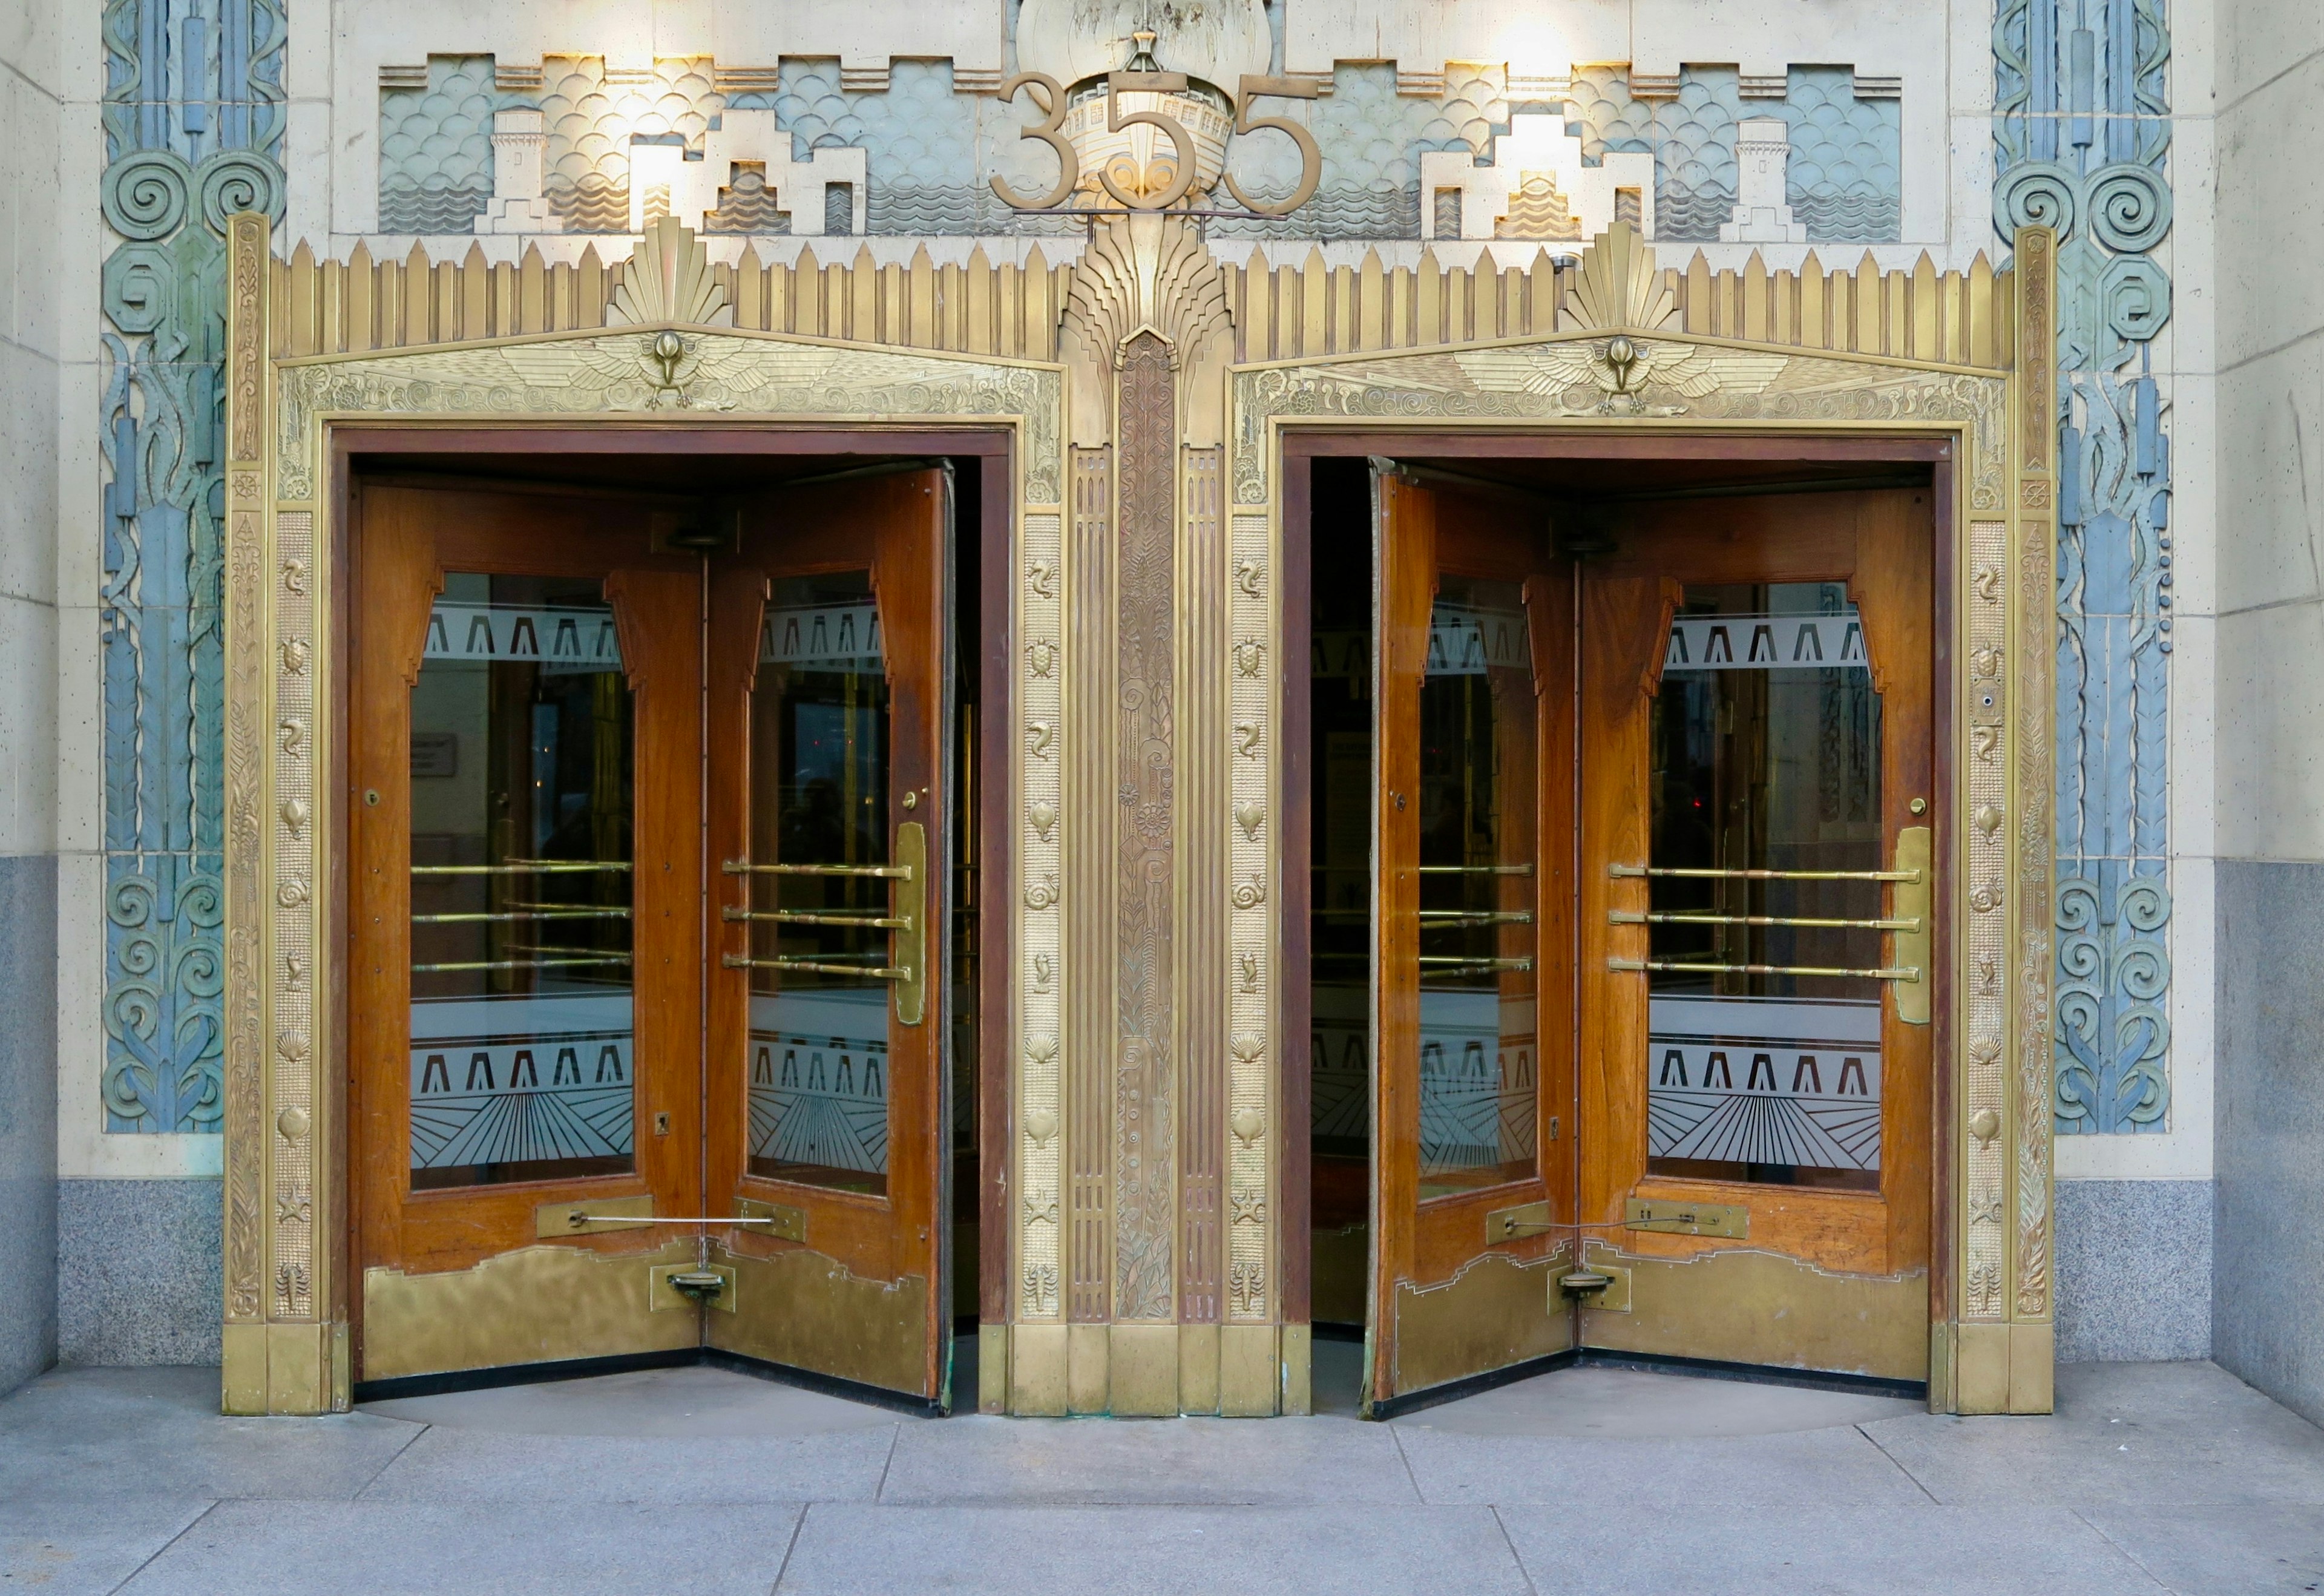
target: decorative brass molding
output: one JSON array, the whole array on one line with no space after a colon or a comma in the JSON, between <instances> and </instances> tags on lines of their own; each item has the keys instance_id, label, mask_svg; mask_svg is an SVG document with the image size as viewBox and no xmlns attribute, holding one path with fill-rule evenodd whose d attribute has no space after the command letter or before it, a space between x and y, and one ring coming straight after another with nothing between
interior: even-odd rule
<instances>
[{"instance_id":1,"label":"decorative brass molding","mask_svg":"<svg viewBox=\"0 0 2324 1596\"><path fill-rule=\"evenodd\" d=\"M2007 369L1705 335L1692 329L1694 303L1634 240L1616 234L1593 244L1565 300L1566 331L1462 346L1392 349L1238 366L1229 374L1234 583L1228 631L1235 640L1279 638L1278 621L1259 600L1279 530L1278 462L1286 429L1336 424L1470 430L1794 432L1942 436L1953 440L1960 488L1955 690L1965 697L1954 802L1971 823L1959 834L1953 1026L1956 1120L1944 1139L1959 1151L1954 1274L1942 1296L1953 1318L2025 1331L2024 1342L1940 1336L1940 1356L2034 1358L2046 1341L2050 1291L2049 994L2051 503L2046 369ZM1276 860L1262 822L1234 835L1225 909L1235 924L1230 1046L1238 1061L1261 1056L1273 1006L1265 953L1278 936L1264 889ZM1913 275L1987 349L2048 347L2048 235L2021 230L2017 274ZM1218 665L1231 680L1233 798L1264 817L1273 769L1270 684L1236 670L1229 642ZM1976 1379L1939 1370L1934 1388L1976 1403L2046 1403L2046 1377L1995 1382L1982 1365ZM1237 1254L1235 1314L1261 1267ZM1884 281L1868 261L1859 284Z\"/></svg>"},{"instance_id":2,"label":"decorative brass molding","mask_svg":"<svg viewBox=\"0 0 2324 1596\"><path fill-rule=\"evenodd\" d=\"M1148 326L1140 326L1118 352L1113 604L1107 616L1117 657L1111 716L1116 740L1116 1022L1112 1037L1115 1319L1156 1322L1174 1318L1174 1247L1179 1194L1175 1177L1179 1089L1176 926L1176 673L1174 669L1176 427L1176 387L1169 346Z\"/></svg>"},{"instance_id":3,"label":"decorative brass molding","mask_svg":"<svg viewBox=\"0 0 2324 1596\"><path fill-rule=\"evenodd\" d=\"M1978 1135L1983 1126L2006 1123L2004 1055L2008 1021L2001 983L1967 982L1959 1096L1969 1133L1960 1153L1962 1196L1962 1318L2003 1318L2008 1153L1997 1134ZM1975 661L2000 658L2007 638L2009 524L2001 520L1972 520L1968 539L1969 595L1963 609L1971 672L1967 680L1968 748L1960 780L1971 815L2005 812L2009 802L2003 742L2006 693L1999 674L1975 675ZM2000 826L1972 826L1961 849L1960 936L1971 970L2003 969L2005 936L1999 889L2015 832Z\"/></svg>"},{"instance_id":4,"label":"decorative brass molding","mask_svg":"<svg viewBox=\"0 0 2324 1596\"><path fill-rule=\"evenodd\" d=\"M1565 317L1560 326L1576 330L1628 329L1655 330L1674 328L1682 319L1674 273L1658 270L1655 254L1636 227L1618 222L1587 250L1564 301Z\"/></svg>"},{"instance_id":5,"label":"decorative brass molding","mask_svg":"<svg viewBox=\"0 0 2324 1596\"><path fill-rule=\"evenodd\" d=\"M1072 826L1058 821L1064 797L1061 760L1033 759L1021 743L1016 762L1017 867L1023 888L1018 917L1017 1002L1021 1045L1016 1085L1015 1193L1058 1193L1065 1151L1057 1134L1065 1111L1059 1040L1065 1029L1066 982L1043 973L1069 969L1056 889ZM1056 577L1063 566L1062 515L1051 510L1024 514L1016 602L1018 632L1029 648L1065 646L1065 605ZM1054 1206L1019 1208L1015 1242L1018 1318L1035 1322L1062 1318L1060 1283L1066 1253ZM1018 687L1023 714L1061 724L1065 714L1063 672L1033 673L1029 655Z\"/></svg>"},{"instance_id":6,"label":"decorative brass molding","mask_svg":"<svg viewBox=\"0 0 2324 1596\"><path fill-rule=\"evenodd\" d=\"M995 424L1014 429L1019 446L1013 499L1022 556L1015 693L1022 715L1058 728L1043 758L1020 746L1008 784L1023 819L1016 887L1012 940L1025 970L1015 1016L1024 1064L1014 1110L1056 1114L1062 969L1057 903L1061 807L1056 770L1073 752L1064 706L1061 489L1064 374L1056 366L926 350L903 350L672 321L440 346L267 359L272 261L263 217L235 222L227 438L241 453L228 462L227 981L226 1309L229 1324L263 1333L228 1336L226 1388L241 1401L288 1412L326 1407L346 1378L306 1342L284 1342L278 1369L271 1327L306 1324L327 1333L343 1294L328 1276L346 1148L327 1111L337 1071L327 962L318 950L337 910L327 861L335 822L325 772L343 735L335 676L333 533L321 466L330 425L449 420L522 426L551 419L680 411L694 428L734 420ZM727 281L706 268L700 244L680 229L657 228L613 293L615 316L723 316ZM1029 1315L1057 1312L1057 1225L1036 1208L1017 1244ZM1062 1139L1055 1133L1020 1145L1019 1191L1055 1190ZM290 275L315 271L302 249ZM312 347L312 326L288 343Z\"/></svg>"},{"instance_id":7,"label":"decorative brass molding","mask_svg":"<svg viewBox=\"0 0 2324 1596\"><path fill-rule=\"evenodd\" d=\"M271 260L263 217L235 217L228 242L226 1302L231 1365L242 1329L327 1321L341 1131L328 1122L330 899L327 770L337 732L324 437L333 420L650 421L999 422L1019 429L1012 678L1015 754L995 790L1017 818L1014 879L991 884L1011 917L1010 1270L1013 1312L1064 1380L1065 1320L1107 1317L1121 1295L1115 1057L1122 853L1117 640L1088 630L1116 613L1120 372L1141 333L1166 346L1176 567L1174 888L1176 1070L1223 1069L1216 1117L1185 1087L1176 1132L1217 1149L1213 1165L1167 1139L1141 1147L1164 1192L1194 1190L1217 1169L1217 1267L1198 1267L1185 1213L1167 1213L1157 1278L1184 1291L1168 1315L1196 1320L1213 1291L1226 1342L1256 1348L1279 1311L1279 1067L1306 1039L1280 1034L1277 826L1281 679L1279 441L1285 428L1351 420L1426 429L1935 433L1958 440L1961 562L1956 690L1992 684L1996 713L1963 716L1956 856L1957 1272L1947 1291L1956 1316L2038 1325L2051 1301L2047 1069L2051 436L2046 363L2011 374L2013 351L2048 349L2047 235L2021 232L2016 274L1879 270L1669 270L1620 230L1592 244L1580 268L1456 266L1426 253L1417 266L1222 263L1183 217L1104 218L1077 264L910 264L715 263L685 229L657 226L626 263L460 263ZM1047 1379L1011 1344L1004 1386ZM287 1410L318 1401L278 1384L265 1400ZM1217 929L1203 953L1186 929L1200 915Z\"/></svg>"},{"instance_id":8,"label":"decorative brass molding","mask_svg":"<svg viewBox=\"0 0 2324 1596\"><path fill-rule=\"evenodd\" d=\"M676 218L666 217L649 226L607 307L607 324L731 326L734 320L729 291L711 268L706 244Z\"/></svg>"},{"instance_id":9,"label":"decorative brass molding","mask_svg":"<svg viewBox=\"0 0 2324 1596\"><path fill-rule=\"evenodd\" d=\"M2049 643L2054 606L2052 488L2057 442L2054 386L2056 239L2048 228L2032 227L2016 234L2015 272L2020 283L2020 346L2025 353L2017 398L2027 445L2021 466L2018 568L2016 795L2019 809L2016 844L2018 977L2015 1042L2015 1314L2022 1319L2048 1319L2052 1299L2054 1060L2051 982L2054 961L2053 651Z\"/></svg>"},{"instance_id":10,"label":"decorative brass molding","mask_svg":"<svg viewBox=\"0 0 2324 1596\"><path fill-rule=\"evenodd\" d=\"M1023 492L1028 503L1056 504L1058 495L1059 374L1052 368L755 333L669 328L572 335L557 334L364 355L320 356L279 364L275 464L277 499L286 503L313 503L323 414L494 416L515 420L678 409L757 417L813 417L832 422L1013 419L1024 427Z\"/></svg>"}]
</instances>

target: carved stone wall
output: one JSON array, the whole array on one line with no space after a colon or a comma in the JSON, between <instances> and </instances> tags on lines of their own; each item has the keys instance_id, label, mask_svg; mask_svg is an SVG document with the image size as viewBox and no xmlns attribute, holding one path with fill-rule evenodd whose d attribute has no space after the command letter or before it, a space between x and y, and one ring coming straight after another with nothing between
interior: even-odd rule
<instances>
[{"instance_id":1,"label":"carved stone wall","mask_svg":"<svg viewBox=\"0 0 2324 1596\"><path fill-rule=\"evenodd\" d=\"M2043 225L2058 234L2058 696L2056 1124L2060 1135L2163 1131L2170 1127L2169 696L2172 647L2171 388L2153 373L2155 343L2171 318L2172 283L2157 255L2172 228L2168 23L2161 0L2003 0L1996 19L1995 224L2004 239L2023 225Z\"/></svg>"}]
</instances>

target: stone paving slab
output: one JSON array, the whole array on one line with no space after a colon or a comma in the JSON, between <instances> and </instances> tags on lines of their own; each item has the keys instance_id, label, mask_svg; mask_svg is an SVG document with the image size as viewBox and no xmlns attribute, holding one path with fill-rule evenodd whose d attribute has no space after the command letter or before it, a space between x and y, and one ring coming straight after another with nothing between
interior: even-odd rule
<instances>
[{"instance_id":1,"label":"stone paving slab","mask_svg":"<svg viewBox=\"0 0 2324 1596\"><path fill-rule=\"evenodd\" d=\"M990 1502L1213 1504L1417 1503L1420 1499L1389 1428L1338 1418L1053 1420L968 1416L903 1425L880 1499L886 1503L919 1504Z\"/></svg>"},{"instance_id":2,"label":"stone paving slab","mask_svg":"<svg viewBox=\"0 0 2324 1596\"><path fill-rule=\"evenodd\" d=\"M2324 1503L2324 1433L2212 1364L2061 1365L2054 1416L1975 1418L1924 1415L1866 1424L1861 1429L1942 1503L2039 1501L2067 1505L2151 1503L2173 1507L2280 1502Z\"/></svg>"},{"instance_id":3,"label":"stone paving slab","mask_svg":"<svg viewBox=\"0 0 2324 1596\"><path fill-rule=\"evenodd\" d=\"M938 1590L953 1596L1532 1596L1532 1591L1491 1509L1409 1507L1221 1508L1208 1507L966 1508L818 1505L809 1509L777 1591L779 1596L889 1596Z\"/></svg>"},{"instance_id":4,"label":"stone paving slab","mask_svg":"<svg viewBox=\"0 0 2324 1596\"><path fill-rule=\"evenodd\" d=\"M1423 1500L1441 1504L1509 1504L1598 1508L1646 1507L1659 1503L1714 1503L1734 1506L1927 1505L1930 1499L1914 1480L1856 1428L1845 1426L1784 1435L1668 1440L1620 1440L1469 1435L1399 1425L1394 1426Z\"/></svg>"},{"instance_id":5,"label":"stone paving slab","mask_svg":"<svg viewBox=\"0 0 2324 1596\"><path fill-rule=\"evenodd\" d=\"M515 1515L498 1506L367 1502L341 1503L232 1501L221 1503L122 1587L123 1596L410 1596L490 1591L494 1596L761 1596L773 1585L798 1523L800 1508L598 1504L535 1506Z\"/></svg>"},{"instance_id":6,"label":"stone paving slab","mask_svg":"<svg viewBox=\"0 0 2324 1596\"><path fill-rule=\"evenodd\" d=\"M97 1511L86 1503L32 1500L0 1494L0 1591L38 1591L41 1596L106 1596L203 1515L213 1504L204 1499L152 1498L119 1491Z\"/></svg>"},{"instance_id":7,"label":"stone paving slab","mask_svg":"<svg viewBox=\"0 0 2324 1596\"><path fill-rule=\"evenodd\" d=\"M305 1418L226 1417L218 1414L218 1374L216 1369L109 1369L55 1370L0 1400L0 1500L111 1500L130 1489L149 1499L239 1497L351 1499L422 1431L416 1425L361 1414Z\"/></svg>"},{"instance_id":8,"label":"stone paving slab","mask_svg":"<svg viewBox=\"0 0 2324 1596\"><path fill-rule=\"evenodd\" d=\"M2301 1596L2324 1589L2324 1505L2306 1504L2170 1508L2081 1509L2081 1517L2177 1596Z\"/></svg>"},{"instance_id":9,"label":"stone paving slab","mask_svg":"<svg viewBox=\"0 0 2324 1596\"><path fill-rule=\"evenodd\" d=\"M1594 1510L1585 1515L1554 1508L1503 1508L1500 1516L1526 1569L1542 1591L1585 1590L1592 1596L2163 1596L2166 1590L2080 1518L2066 1508L1904 1507L1738 1506L1692 1499L1663 1507Z\"/></svg>"},{"instance_id":10,"label":"stone paving slab","mask_svg":"<svg viewBox=\"0 0 2324 1596\"><path fill-rule=\"evenodd\" d=\"M680 1504L770 1504L872 1499L878 1491L896 1436L892 1425L799 1438L544 1436L431 1428L384 1469L361 1494L364 1501L530 1502L627 1502Z\"/></svg>"}]
</instances>

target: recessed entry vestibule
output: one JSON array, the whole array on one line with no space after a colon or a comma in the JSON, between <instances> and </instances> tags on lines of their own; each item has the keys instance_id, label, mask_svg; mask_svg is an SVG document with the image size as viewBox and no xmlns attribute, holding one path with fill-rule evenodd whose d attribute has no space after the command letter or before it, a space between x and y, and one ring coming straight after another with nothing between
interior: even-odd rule
<instances>
[{"instance_id":1,"label":"recessed entry vestibule","mask_svg":"<svg viewBox=\"0 0 2324 1596\"><path fill-rule=\"evenodd\" d=\"M446 266L431 318L384 265L271 259L265 217L233 217L226 457L225 1404L234 1411L319 1412L375 1380L712 1349L941 1406L956 1315L974 1293L979 1407L1019 1415L1309 1412L1316 1324L1367 1325L1373 1412L1579 1350L1926 1384L1942 1411L2045 1411L2050 1404L2051 625L2052 238L2024 230L2016 268L1696 278L1618 226L1567 263L1464 273L1223 265L1189 220L1111 218L1067 266L772 267L658 223L618 273L549 280ZM975 1114L957 1129L945 1100L973 892ZM807 1043L755 1084L755 1032L824 1038L821 1084ZM521 1008L567 1039L520 1050L493 1026ZM515 1095L558 1100L562 1137L530 1142ZM554 1336L466 1345L554 1302Z\"/></svg>"},{"instance_id":2,"label":"recessed entry vestibule","mask_svg":"<svg viewBox=\"0 0 2324 1596\"><path fill-rule=\"evenodd\" d=\"M988 637L1006 634L1008 605L986 552L1007 546L1009 438L991 433L355 429L336 435L344 526L349 1369L356 1398L699 1359L777 1369L893 1405L944 1412L974 1371L953 1368L954 1320L978 1317L982 946Z\"/></svg>"},{"instance_id":3,"label":"recessed entry vestibule","mask_svg":"<svg viewBox=\"0 0 2324 1596\"><path fill-rule=\"evenodd\" d=\"M1333 1380L1360 1382L1363 1409L1379 1416L1577 1361L1618 1361L1921 1394L1929 1379L1935 1223L1946 1186L1939 1130L1947 1019L1948 650L1953 447L1944 438L1653 438L1314 433L1286 445L1285 630L1285 715L1286 1032L1309 1043L1287 1074L1286 1259L1314 1324L1318 1407Z\"/></svg>"}]
</instances>

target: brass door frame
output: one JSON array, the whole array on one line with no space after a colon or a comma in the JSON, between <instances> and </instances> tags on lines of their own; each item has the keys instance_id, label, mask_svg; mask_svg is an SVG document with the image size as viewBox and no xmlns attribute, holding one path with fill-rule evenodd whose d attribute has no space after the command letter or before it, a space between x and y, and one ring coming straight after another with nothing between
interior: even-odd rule
<instances>
[{"instance_id":1,"label":"brass door frame","mask_svg":"<svg viewBox=\"0 0 2324 1596\"><path fill-rule=\"evenodd\" d=\"M1529 374L1570 362L1576 380L1598 369L1600 392L1618 389L1609 352L1631 357L1674 334L1629 318L1655 292L1649 256L1622 318L1575 334L1476 346L1476 356L1388 353L1237 368L1234 382L1233 558L1287 573L1279 595L1233 597L1232 631L1266 629L1279 640L1269 739L1295 748L1303 726L1284 717L1306 670L1305 566L1306 482L1299 461L1323 455L1484 456L1554 452L1647 459L1691 453L1731 457L1740 445L1794 458L1806 441L1831 457L1925 459L1937 466L1937 787L1959 825L1941 835L1939 930L1929 1400L1934 1411L2048 1412L2053 1366L2050 1091L2051 662L2053 449L2050 416L2050 235L2020 230L2013 347L2034 353L2021 367L1975 367L1685 336L1686 356L1736 374L1732 391L1720 379L1585 406L1568 387L1528 387ZM1304 1145L1294 1145L1277 1184L1288 1324L1305 1318L1305 1177ZM1287 989L1304 982L1301 872L1279 868L1282 904L1236 935L1277 954ZM1304 1144L1307 1027L1300 996L1285 992L1277 1089L1291 1142ZM1277 814L1297 809L1280 771L1267 797Z\"/></svg>"},{"instance_id":2,"label":"brass door frame","mask_svg":"<svg viewBox=\"0 0 2324 1596\"><path fill-rule=\"evenodd\" d=\"M1000 577L1043 538L1056 543L1063 375L1044 363L853 347L838 381L749 392L692 409L685 387L654 388L656 340L675 336L697 358L829 363L830 342L644 319L637 324L453 346L280 358L283 330L269 319L270 237L265 217L244 212L231 224L226 563L228 831L224 1407L236 1413L345 1411L350 1399L344 1075L344 713L347 457L355 443L369 451L554 453L623 447L706 452L975 454L985 458L986 726L1005 726L1019 691L1015 675L992 664L1021 654L1028 615ZM1006 877L1018 868L1016 835L987 824L981 852ZM1000 918L985 932L990 970L1006 970L1019 927ZM1003 1058L1010 1010L988 997L982 1047ZM1005 1125L990 1093L979 1117L987 1158L1005 1156ZM596 379L610 355L640 374L625 389ZM987 735L978 757L999 776L1010 769L998 737Z\"/></svg>"},{"instance_id":3,"label":"brass door frame","mask_svg":"<svg viewBox=\"0 0 2324 1596\"><path fill-rule=\"evenodd\" d=\"M2050 626L2054 470L2052 234L2020 229L2012 270L1676 272L1621 226L1589 244L1573 271L1552 263L1278 268L1213 256L1177 218L1108 219L1073 266L973 258L948 291L931 264L713 267L705 241L659 223L620 267L380 263L277 259L264 216L229 220L226 494L225 1404L233 1411L323 1412L346 1394L336 968L337 733L326 710L342 669L329 616L338 536L330 438L348 426L561 428L691 438L776 428L1001 429L1010 437L1006 512L987 543L1009 626L986 639L989 902L1003 906L983 946L1010 979L986 1003L988 1073L982 1407L1063 1412L1072 1339L1056 1296L1064 1243L1054 1206L1077 1128L1058 1095L1082 1018L1104 1013L1096 937L1065 938L1063 771L1104 780L1107 702L1058 663L1092 615L1065 530L1069 443L1102 454L1120 412L1109 396L1125 345L1163 338L1182 389L1185 470L1165 486L1182 529L1206 529L1177 578L1204 600L1182 623L1181 724L1206 729L1183 753L1180 857L1224 862L1178 877L1179 919L1224 925L1223 953L1185 972L1187 1054L1220 1059L1229 1110L1214 1138L1229 1222L1218 1323L1096 1325L1168 1397L1204 1388L1230 1412L1302 1411L1308 1406L1305 1305L1286 1232L1296 1036L1286 1034L1280 733L1292 649L1282 598L1285 444L1304 430L1371 419L1451 438L1582 433L1616 450L1685 434L1948 440L1960 465L1947 664L1987 759L1953 793L1966 826L1954 868L1956 1081L1941 1124L1955 1159L1941 1214L1946 1312L1932 1338L1932 1400L1961 1411L2043 1410L2050 1404Z\"/></svg>"}]
</instances>

